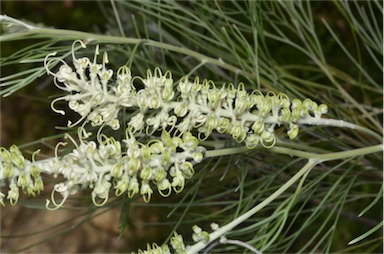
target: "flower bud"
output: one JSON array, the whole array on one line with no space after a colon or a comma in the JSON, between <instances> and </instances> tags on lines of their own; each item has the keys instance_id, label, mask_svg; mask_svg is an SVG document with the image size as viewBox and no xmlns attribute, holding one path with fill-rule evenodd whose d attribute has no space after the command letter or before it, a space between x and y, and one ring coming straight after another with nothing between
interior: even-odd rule
<instances>
[{"instance_id":1,"label":"flower bud","mask_svg":"<svg viewBox=\"0 0 384 254\"><path fill-rule=\"evenodd\" d=\"M290 128L287 133L290 139L292 140L298 135L299 129L298 125L296 124L292 124L291 123Z\"/></svg>"},{"instance_id":2,"label":"flower bud","mask_svg":"<svg viewBox=\"0 0 384 254\"><path fill-rule=\"evenodd\" d=\"M147 181L151 179L152 175L152 168L148 165L147 165L141 170L140 174L140 178Z\"/></svg>"},{"instance_id":3,"label":"flower bud","mask_svg":"<svg viewBox=\"0 0 384 254\"><path fill-rule=\"evenodd\" d=\"M148 183L149 182L143 181L140 189L140 194L143 195L143 198L146 203L150 201L151 196L153 192Z\"/></svg>"},{"instance_id":4,"label":"flower bud","mask_svg":"<svg viewBox=\"0 0 384 254\"><path fill-rule=\"evenodd\" d=\"M12 145L10 148L10 153L12 161L18 168L23 169L24 169L25 165L25 160L21 153L16 145Z\"/></svg>"}]
</instances>

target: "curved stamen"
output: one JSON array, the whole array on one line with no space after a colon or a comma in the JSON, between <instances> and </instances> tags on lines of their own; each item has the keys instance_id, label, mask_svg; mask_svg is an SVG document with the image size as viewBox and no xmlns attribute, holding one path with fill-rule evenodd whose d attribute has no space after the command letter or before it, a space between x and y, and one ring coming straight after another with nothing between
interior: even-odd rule
<instances>
[{"instance_id":1,"label":"curved stamen","mask_svg":"<svg viewBox=\"0 0 384 254\"><path fill-rule=\"evenodd\" d=\"M58 204L57 203L54 196L56 191L57 193L58 191L54 188L51 193L51 200L52 201L48 200L47 198L46 203L46 205L45 206L47 210L53 211L59 209L64 204L67 199L69 195L70 194L63 195L63 197L62 201ZM49 207L49 204L52 202L54 205L54 207L53 208Z\"/></svg>"},{"instance_id":2,"label":"curved stamen","mask_svg":"<svg viewBox=\"0 0 384 254\"><path fill-rule=\"evenodd\" d=\"M79 43L82 48L86 48L86 45L80 40L75 40L72 45L72 51L71 49L72 53L72 57L74 61L75 60L78 58L76 58L74 53L75 51L75 47L76 43Z\"/></svg>"},{"instance_id":3,"label":"curved stamen","mask_svg":"<svg viewBox=\"0 0 384 254\"><path fill-rule=\"evenodd\" d=\"M62 100L67 100L65 99L69 96L62 96L64 97L60 97L55 99L51 102L51 109L55 112L60 114L65 115L65 111L63 110L59 110L54 107L54 104L59 101Z\"/></svg>"}]
</instances>

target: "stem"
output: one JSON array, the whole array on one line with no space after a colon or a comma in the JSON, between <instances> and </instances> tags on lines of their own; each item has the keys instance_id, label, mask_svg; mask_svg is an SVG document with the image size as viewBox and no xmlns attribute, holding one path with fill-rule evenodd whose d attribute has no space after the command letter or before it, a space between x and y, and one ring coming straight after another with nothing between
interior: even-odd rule
<instances>
[{"instance_id":1,"label":"stem","mask_svg":"<svg viewBox=\"0 0 384 254\"><path fill-rule=\"evenodd\" d=\"M306 118L300 119L298 120L298 124L316 125L319 126L327 126L334 127L347 128L364 132L376 138L381 141L382 141L383 137L377 133L367 128L348 122L341 120L336 119L318 118L312 117L308 117Z\"/></svg>"},{"instance_id":2,"label":"stem","mask_svg":"<svg viewBox=\"0 0 384 254\"><path fill-rule=\"evenodd\" d=\"M316 159L322 162L333 160L337 160L346 158L351 157L359 156L367 154L379 152L384 150L383 144L379 144L381 145L376 145L363 148L355 149L347 151L329 153L321 154L314 153L297 150L290 148L275 146L271 148L266 149L262 148L258 148L261 149L268 150L272 152L282 154L304 158L309 159ZM220 149L210 150L206 151L205 158L215 157L243 153L249 151L253 151L243 146L241 147L236 147Z\"/></svg>"},{"instance_id":3,"label":"stem","mask_svg":"<svg viewBox=\"0 0 384 254\"><path fill-rule=\"evenodd\" d=\"M128 38L113 36L101 35L78 31L62 29L56 29L33 27L11 17L4 15L0 15L0 22L7 21L12 22L23 26L30 30L12 34L8 34L0 36L0 42L15 40L19 40L25 37L37 35L41 38L50 38L53 36L69 40L77 40L79 39L89 41L95 41L99 43L129 44L140 44L146 46L150 46L167 50L187 55L208 63L219 66L234 73L243 73L243 71L234 66L224 62L222 59L216 59L186 48L155 41L148 39Z\"/></svg>"},{"instance_id":4,"label":"stem","mask_svg":"<svg viewBox=\"0 0 384 254\"><path fill-rule=\"evenodd\" d=\"M0 15L0 21L7 21L12 22L16 24L24 27L28 29L28 30L32 30L37 29L37 27L30 25L24 22L14 18L10 17L6 15ZM0 40L1 42L1 38Z\"/></svg>"},{"instance_id":5,"label":"stem","mask_svg":"<svg viewBox=\"0 0 384 254\"><path fill-rule=\"evenodd\" d=\"M355 149L348 151L337 152L322 154L311 153L294 149L276 146L269 149L273 152L274 152L291 156L295 156L309 159L314 158L319 160L323 162L333 160L343 159L345 158L363 155L378 152L383 151L383 144L379 144L381 145L376 145L363 148Z\"/></svg>"},{"instance_id":6,"label":"stem","mask_svg":"<svg viewBox=\"0 0 384 254\"><path fill-rule=\"evenodd\" d=\"M241 153L244 153L251 150L244 146L241 147L236 147L220 149L210 150L206 151L205 156L205 158L216 157L229 155Z\"/></svg>"},{"instance_id":7,"label":"stem","mask_svg":"<svg viewBox=\"0 0 384 254\"><path fill-rule=\"evenodd\" d=\"M231 244L240 246L245 248L251 251L256 254L261 254L263 253L259 251L253 247L248 244L238 240L224 240L226 241L222 244Z\"/></svg>"},{"instance_id":8,"label":"stem","mask_svg":"<svg viewBox=\"0 0 384 254\"><path fill-rule=\"evenodd\" d=\"M252 216L265 207L277 198L303 176L309 173L312 168L318 164L325 161L342 159L345 158L383 151L383 144L347 151L322 154L317 154L281 147L273 147L269 149L273 152L306 158L309 161L291 178L275 192L263 201L242 215L226 225L211 233L209 243L198 242L187 249L187 253L191 254L193 253L197 253L206 247L206 246L225 234ZM227 155L235 153L239 153L246 150L246 147L239 147L235 148L229 148L207 151L206 157L210 157Z\"/></svg>"},{"instance_id":9,"label":"stem","mask_svg":"<svg viewBox=\"0 0 384 254\"><path fill-rule=\"evenodd\" d=\"M252 216L265 207L277 198L296 182L299 179L316 165L321 162L320 160L311 158L298 172L276 191L263 201L248 211L231 222L215 231L210 234L210 239L208 244L214 241L240 224ZM203 249L208 245L202 242L198 242L187 249L187 254L197 253Z\"/></svg>"}]
</instances>

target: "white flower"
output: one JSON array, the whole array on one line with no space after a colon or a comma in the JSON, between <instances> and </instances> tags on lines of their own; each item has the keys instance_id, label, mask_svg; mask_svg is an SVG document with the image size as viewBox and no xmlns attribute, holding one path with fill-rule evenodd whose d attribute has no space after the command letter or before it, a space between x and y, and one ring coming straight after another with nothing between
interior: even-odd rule
<instances>
[{"instance_id":1,"label":"white flower","mask_svg":"<svg viewBox=\"0 0 384 254\"><path fill-rule=\"evenodd\" d=\"M140 112L133 117L132 118L128 124L128 126L132 128L132 132L134 133L137 132L141 132L141 131L144 127L144 114L141 112Z\"/></svg>"},{"instance_id":2,"label":"white flower","mask_svg":"<svg viewBox=\"0 0 384 254\"><path fill-rule=\"evenodd\" d=\"M109 194L109 190L110 190L112 184L105 178L102 179L102 180L97 183L92 192L92 199L94 204L99 206L103 205L107 202ZM99 198L103 200L103 202L99 203L97 203L96 198Z\"/></svg>"},{"instance_id":3,"label":"white flower","mask_svg":"<svg viewBox=\"0 0 384 254\"><path fill-rule=\"evenodd\" d=\"M175 253L184 253L186 250L183 240L182 235L180 235L175 232L173 237L171 238L170 243L172 247L175 251Z\"/></svg>"},{"instance_id":4,"label":"white flower","mask_svg":"<svg viewBox=\"0 0 384 254\"><path fill-rule=\"evenodd\" d=\"M150 199L153 192L149 185L147 181L143 181L141 185L140 192L141 195L143 195L143 198L145 202L149 202Z\"/></svg>"},{"instance_id":5,"label":"white flower","mask_svg":"<svg viewBox=\"0 0 384 254\"><path fill-rule=\"evenodd\" d=\"M11 204L14 205L16 204L19 198L19 189L16 184L17 183L11 182L10 186L9 184L9 188L10 188L8 192L7 199L9 199Z\"/></svg>"}]
</instances>

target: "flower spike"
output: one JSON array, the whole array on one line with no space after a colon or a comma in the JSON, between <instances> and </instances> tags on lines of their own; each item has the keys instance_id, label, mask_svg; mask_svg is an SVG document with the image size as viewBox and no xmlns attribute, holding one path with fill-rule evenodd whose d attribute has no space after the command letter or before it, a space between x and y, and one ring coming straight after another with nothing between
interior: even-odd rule
<instances>
[{"instance_id":1,"label":"flower spike","mask_svg":"<svg viewBox=\"0 0 384 254\"><path fill-rule=\"evenodd\" d=\"M198 131L199 140L203 141L210 137L211 133L216 132L229 135L239 143L244 143L249 148L253 148L260 144L267 148L273 147L276 143L275 128L282 125L286 125L288 137L293 140L297 135L301 124L321 124L321 115L327 112L327 106L323 104L318 104L309 99L302 101L296 99L290 100L286 94L269 92L264 95L257 89L248 94L243 83L239 84L237 88L232 84L224 85L219 89L212 80L203 80L201 84L197 77L192 84L186 76L180 79L179 83L175 85L170 71L164 73L157 67L153 72L148 70L146 77L131 77L131 71L125 66L120 67L116 74L116 82L112 81L113 72L105 67L109 56L104 52L102 64L97 64L97 57L100 51L97 46L93 61L87 58L77 59L73 56L75 72L64 62L56 74L49 72L57 80L63 84L57 87L70 93L53 101L63 100L68 101L70 108L80 114L81 118L71 126L78 124L82 121L90 122L92 126L109 125L114 131L122 127L118 115L120 111L129 110L134 112L130 120L126 123L129 130L136 135L143 133L150 137L157 131L165 130L179 136L194 129ZM132 81L140 79L145 88L136 87ZM89 78L85 77L86 72L90 73ZM58 114L64 111L54 109Z\"/></svg>"}]
</instances>

